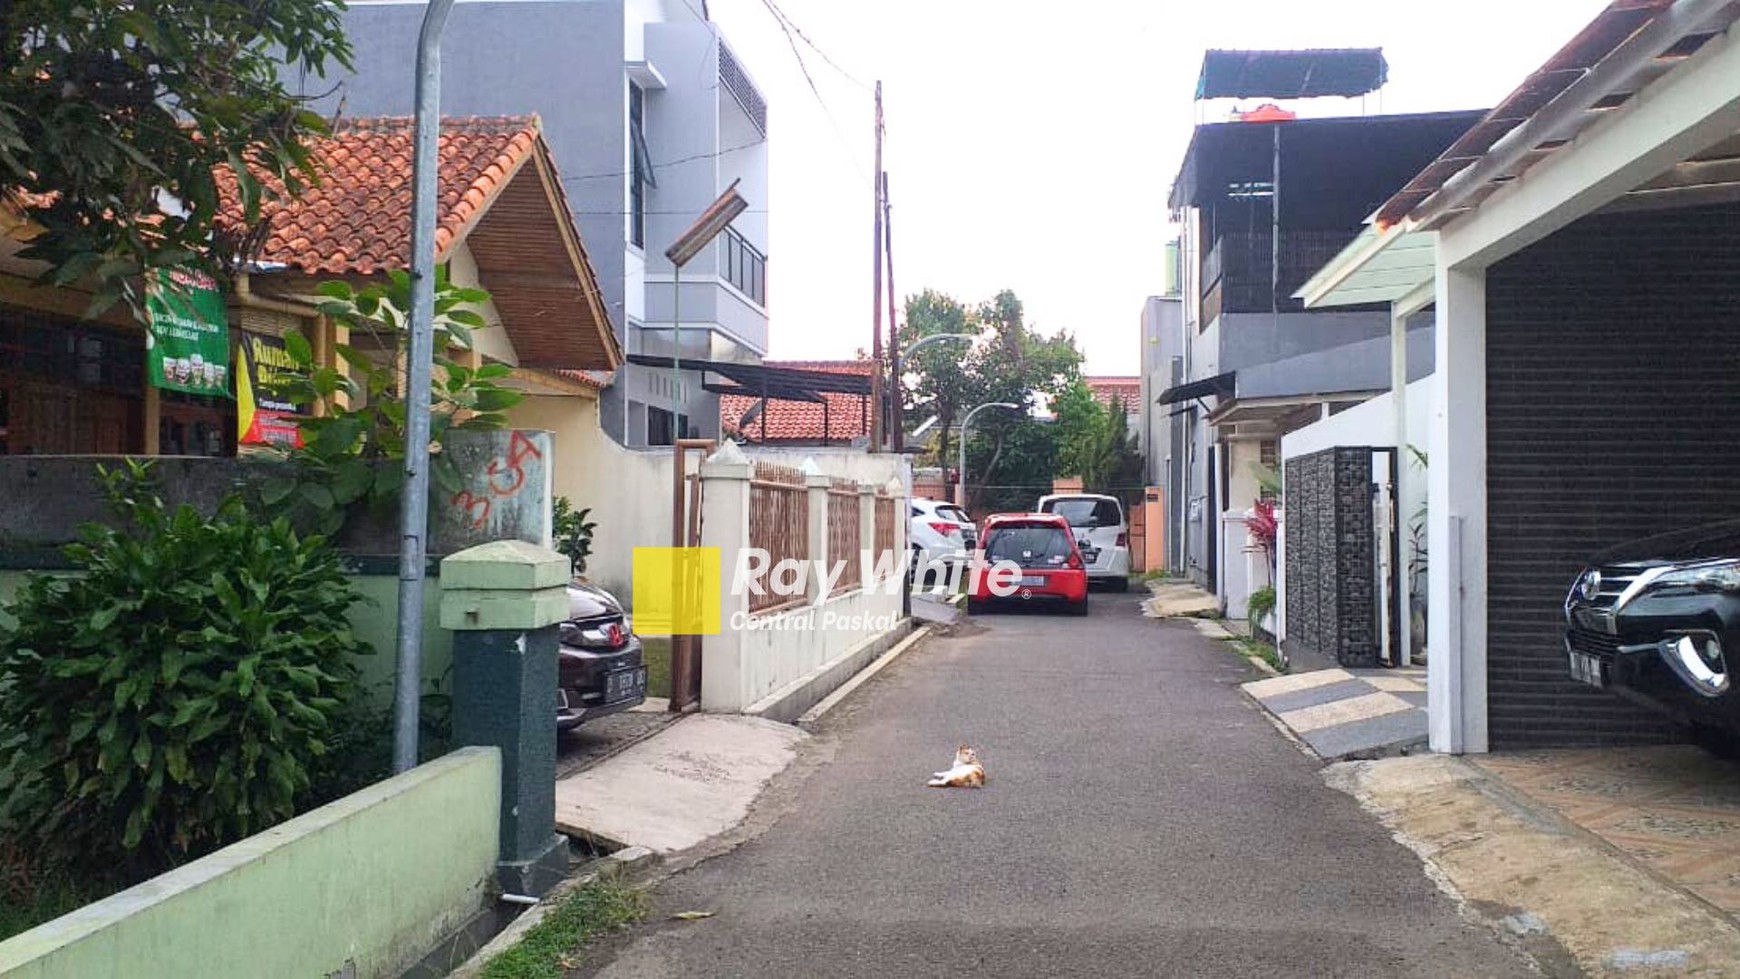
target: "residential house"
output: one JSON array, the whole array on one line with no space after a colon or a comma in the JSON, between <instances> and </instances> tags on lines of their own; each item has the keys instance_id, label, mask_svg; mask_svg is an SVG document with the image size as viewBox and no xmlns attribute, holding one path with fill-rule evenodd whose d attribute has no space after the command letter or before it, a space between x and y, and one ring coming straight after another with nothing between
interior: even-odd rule
<instances>
[{"instance_id":1,"label":"residential house","mask_svg":"<svg viewBox=\"0 0 1740 979\"><path fill-rule=\"evenodd\" d=\"M76 289L48 289L29 281L38 269L16 258L18 240L29 235L28 202L12 202L8 237L0 249L0 454L234 455L240 446L294 439L293 406L271 403L268 391L252 383L238 419L237 382L260 380L282 364L283 335L300 331L326 364L340 365L333 344L351 339L343 328L315 311L315 287L327 278L367 283L409 263L411 132L408 120L350 120L310 148L322 180L297 202L266 204L259 224L247 226L232 190L217 218L217 236L226 247L246 247L249 257L221 302L225 310L213 328L228 359L210 358L213 393L193 394L149 382L147 328L120 309L83 321L89 295ZM595 372L615 369L621 358L546 143L535 117L449 120L438 143L443 193L437 217L437 253L456 283L492 290L474 358L520 367L514 376L526 389L595 401L601 385Z\"/></svg>"},{"instance_id":2,"label":"residential house","mask_svg":"<svg viewBox=\"0 0 1740 979\"><path fill-rule=\"evenodd\" d=\"M1141 313L1141 372L1135 428L1140 440L1146 487L1158 488L1164 522L1164 553L1147 556L1150 569L1162 569L1175 576L1185 573L1184 525L1186 514L1182 493L1173 490L1185 484L1186 407L1158 404L1159 394L1183 382L1185 332L1183 326L1183 300L1174 287L1165 295L1148 297ZM1168 248L1168 268L1176 269L1178 248Z\"/></svg>"},{"instance_id":3,"label":"residential house","mask_svg":"<svg viewBox=\"0 0 1740 979\"><path fill-rule=\"evenodd\" d=\"M1107 410L1120 410L1125 415L1131 432L1137 431L1140 421L1141 378L1137 376L1100 376L1084 375L1082 379L1097 402Z\"/></svg>"},{"instance_id":4,"label":"residential house","mask_svg":"<svg viewBox=\"0 0 1740 979\"><path fill-rule=\"evenodd\" d=\"M1387 385L1389 316L1381 307L1307 311L1291 294L1314 270L1356 236L1368 214L1483 115L1479 112L1308 118L1271 106L1196 127L1169 201L1181 224L1182 306L1179 380L1157 396L1162 411L1147 413L1150 426L1178 411L1184 432L1169 454L1183 457L1182 471L1168 476L1165 495L1179 502L1183 573L1218 594L1229 614L1243 615L1245 596L1260 584L1243 576L1244 514L1262 493L1258 469L1276 465L1280 435L1380 392ZM1386 69L1379 52L1209 52L1198 92L1295 99L1354 94L1382 83ZM1416 373L1428 371L1423 338Z\"/></svg>"},{"instance_id":5,"label":"residential house","mask_svg":"<svg viewBox=\"0 0 1740 979\"><path fill-rule=\"evenodd\" d=\"M867 445L870 434L870 414L874 409L866 392L874 363L863 359L839 361L766 361L760 370L747 374L734 369L742 378L735 385L745 393L721 394L719 401L719 429L731 438L744 443L793 446ZM835 375L860 381L852 391L828 378L808 375ZM792 383L808 384L808 390L791 390ZM758 387L764 381L772 386L766 395Z\"/></svg>"},{"instance_id":6,"label":"residential house","mask_svg":"<svg viewBox=\"0 0 1740 979\"><path fill-rule=\"evenodd\" d=\"M607 313L621 349L637 357L667 357L677 351L682 362L757 363L767 350L768 110L764 96L702 5L682 0L479 0L457 4L448 19L443 49L441 107L447 115L492 115L536 112L563 176L563 188L597 271ZM407 115L413 110L415 46L425 6L420 0L373 2L353 2L343 15L358 70L335 86L318 78L298 81L322 111L354 115ZM678 435L711 437L718 433L718 399L697 370L670 371L629 360L600 395L598 420L610 437L625 446L668 445ZM680 278L664 254L668 245L733 182L750 208L681 270Z\"/></svg>"},{"instance_id":7,"label":"residential house","mask_svg":"<svg viewBox=\"0 0 1740 979\"><path fill-rule=\"evenodd\" d=\"M477 332L470 360L515 366L512 382L527 398L509 414L516 427L551 429L557 458L588 458L597 438L595 426L578 425L579 417L595 413L605 374L621 365L621 353L605 312L603 296L570 211L554 158L537 117L444 119L438 146L442 193L437 216L436 255L456 285L488 289L492 297L480 311L490 326ZM408 268L413 124L408 118L346 120L312 150L322 181L294 203L265 209L251 271L239 277L238 289L251 303L241 311L244 336L282 334L322 278L377 281L389 270ZM330 358L331 343L348 340L382 357L397 356L396 345L378 339L348 338L324 317L316 321L315 348ZM248 236L233 207L225 219L228 238Z\"/></svg>"},{"instance_id":8,"label":"residential house","mask_svg":"<svg viewBox=\"0 0 1740 979\"><path fill-rule=\"evenodd\" d=\"M1481 121L1374 210L1372 223L1298 292L1314 309L1380 302L1400 335L1408 318L1426 310L1435 318L1433 370L1424 386L1391 377L1394 415L1427 417L1427 631L1431 746L1445 752L1660 741L1675 736L1667 724L1590 682L1611 676L1617 640L1596 623L1571 633L1570 649L1600 664L1574 679L1568 661L1563 599L1593 555L1618 542L1734 517L1740 402L1733 380L1740 367L1740 87L1740 11L1723 1L1612 2ZM1614 597L1633 569L1610 568L1598 594Z\"/></svg>"}]
</instances>

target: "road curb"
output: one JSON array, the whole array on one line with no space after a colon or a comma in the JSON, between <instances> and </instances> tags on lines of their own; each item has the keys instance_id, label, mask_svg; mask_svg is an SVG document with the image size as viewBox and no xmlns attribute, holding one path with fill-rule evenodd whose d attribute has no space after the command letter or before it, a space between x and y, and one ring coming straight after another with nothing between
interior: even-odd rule
<instances>
[{"instance_id":1,"label":"road curb","mask_svg":"<svg viewBox=\"0 0 1740 979\"><path fill-rule=\"evenodd\" d=\"M797 726L807 729L859 687L932 632L930 625L918 628L804 713L794 722Z\"/></svg>"}]
</instances>

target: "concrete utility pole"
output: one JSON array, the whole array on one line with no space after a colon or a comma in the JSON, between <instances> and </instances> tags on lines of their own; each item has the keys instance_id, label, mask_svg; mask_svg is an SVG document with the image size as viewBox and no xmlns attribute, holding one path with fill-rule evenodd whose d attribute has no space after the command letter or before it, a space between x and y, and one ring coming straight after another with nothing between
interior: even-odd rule
<instances>
[{"instance_id":1,"label":"concrete utility pole","mask_svg":"<svg viewBox=\"0 0 1740 979\"><path fill-rule=\"evenodd\" d=\"M870 452L881 452L884 448L884 419L886 411L882 357L882 304L883 220L882 146L884 130L881 81L875 84L874 163L872 178L874 199L873 284L872 401L874 408L870 422Z\"/></svg>"},{"instance_id":2,"label":"concrete utility pole","mask_svg":"<svg viewBox=\"0 0 1740 979\"><path fill-rule=\"evenodd\" d=\"M884 219L884 251L887 263L888 327L890 369L889 374L891 394L890 401L890 424L893 451L899 453L904 450L903 395L902 371L898 333L898 311L894 281L894 269L892 249L892 217L888 189L888 175L884 171L881 175Z\"/></svg>"}]
</instances>

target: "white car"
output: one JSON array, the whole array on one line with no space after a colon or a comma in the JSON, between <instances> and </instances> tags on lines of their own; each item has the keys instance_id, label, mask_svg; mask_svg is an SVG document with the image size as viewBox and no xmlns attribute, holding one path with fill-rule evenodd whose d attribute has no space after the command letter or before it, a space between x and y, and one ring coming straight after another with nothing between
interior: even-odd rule
<instances>
[{"instance_id":1,"label":"white car","mask_svg":"<svg viewBox=\"0 0 1740 979\"><path fill-rule=\"evenodd\" d=\"M977 528L966 513L953 503L916 497L911 502L910 542L916 558L952 563L966 561L977 546Z\"/></svg>"},{"instance_id":2,"label":"white car","mask_svg":"<svg viewBox=\"0 0 1740 979\"><path fill-rule=\"evenodd\" d=\"M1102 583L1117 591L1127 590L1130 567L1127 523L1122 505L1116 497L1096 494L1055 494L1040 497L1037 507L1039 512L1059 514L1068 521L1077 538L1090 583Z\"/></svg>"}]
</instances>

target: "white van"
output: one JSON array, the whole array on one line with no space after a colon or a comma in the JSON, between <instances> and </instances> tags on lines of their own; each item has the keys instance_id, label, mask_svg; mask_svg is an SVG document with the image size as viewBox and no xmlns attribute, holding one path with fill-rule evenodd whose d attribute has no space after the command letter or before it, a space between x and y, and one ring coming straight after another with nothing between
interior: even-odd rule
<instances>
[{"instance_id":1,"label":"white van","mask_svg":"<svg viewBox=\"0 0 1740 979\"><path fill-rule=\"evenodd\" d=\"M1122 505L1116 497L1096 494L1055 494L1040 497L1037 505L1039 512L1059 514L1068 521L1074 532L1086 566L1090 584L1102 583L1117 591L1127 590L1130 563L1128 545L1128 528Z\"/></svg>"}]
</instances>

